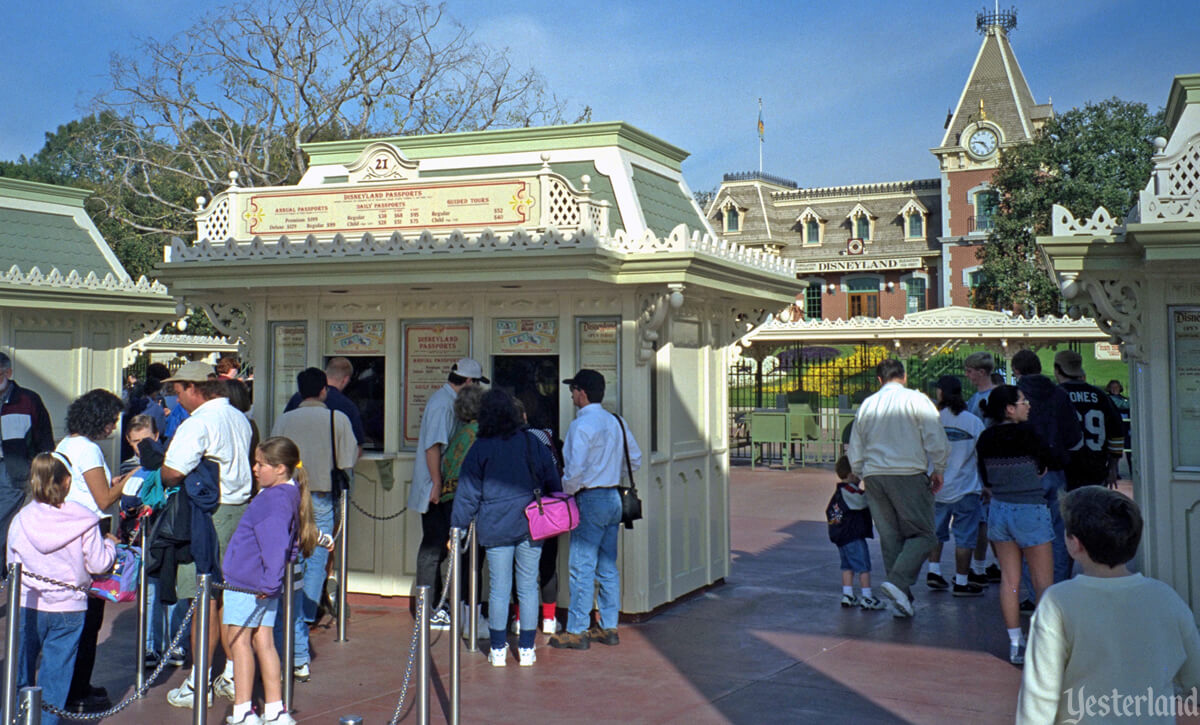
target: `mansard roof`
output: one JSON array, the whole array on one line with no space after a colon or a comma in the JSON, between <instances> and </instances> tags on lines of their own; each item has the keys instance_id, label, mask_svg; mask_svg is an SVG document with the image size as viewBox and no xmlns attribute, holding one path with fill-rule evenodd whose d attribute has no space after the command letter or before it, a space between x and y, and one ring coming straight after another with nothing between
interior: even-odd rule
<instances>
[{"instance_id":1,"label":"mansard roof","mask_svg":"<svg viewBox=\"0 0 1200 725\"><path fill-rule=\"evenodd\" d=\"M991 121L1002 129L1005 143L1028 141L1035 130L1035 123L1052 115L1051 104L1037 104L1013 51L1005 29L997 24L988 27L972 68L940 145L944 148L960 145L960 135L970 124L984 120ZM980 113L981 100L986 120Z\"/></svg>"},{"instance_id":2,"label":"mansard roof","mask_svg":"<svg viewBox=\"0 0 1200 725\"><path fill-rule=\"evenodd\" d=\"M850 215L857 206L864 208L876 221L871 243L875 253L902 254L935 253L938 248L935 236L941 228L941 179L928 179L777 191L772 192L768 187L742 183L730 183L728 177L709 207L710 219L726 198L732 198L746 211L739 220L740 232L727 235L742 244L751 245L767 244L784 246L780 254L786 258L807 259L833 256L844 250L844 242L852 236ZM928 211L925 237L917 240L906 239L902 211L915 200ZM803 245L800 219L809 211L826 223L821 245Z\"/></svg>"}]
</instances>

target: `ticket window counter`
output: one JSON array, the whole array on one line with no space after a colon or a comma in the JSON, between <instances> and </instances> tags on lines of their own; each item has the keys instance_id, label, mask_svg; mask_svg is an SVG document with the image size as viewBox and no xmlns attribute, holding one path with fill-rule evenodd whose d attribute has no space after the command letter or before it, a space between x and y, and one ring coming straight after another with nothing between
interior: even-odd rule
<instances>
[{"instance_id":1,"label":"ticket window counter","mask_svg":"<svg viewBox=\"0 0 1200 725\"><path fill-rule=\"evenodd\" d=\"M559 359L557 355L493 355L492 360L492 387L506 390L523 404L528 423L531 427L552 430L555 437L561 439L562 435L559 423L559 389L562 378L559 368Z\"/></svg>"}]
</instances>

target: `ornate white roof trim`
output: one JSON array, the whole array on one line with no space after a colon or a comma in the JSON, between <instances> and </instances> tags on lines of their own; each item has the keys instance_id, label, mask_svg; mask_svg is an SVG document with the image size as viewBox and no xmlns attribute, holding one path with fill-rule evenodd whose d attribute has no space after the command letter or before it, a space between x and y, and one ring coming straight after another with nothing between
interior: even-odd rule
<instances>
[{"instance_id":1,"label":"ornate white roof trim","mask_svg":"<svg viewBox=\"0 0 1200 725\"><path fill-rule=\"evenodd\" d=\"M1066 316L1046 316L1034 318L1011 316L1002 312L952 306L910 314L901 319L856 317L851 319L784 321L775 315L744 337L747 344L758 338L796 338L808 341L837 338L877 338L888 339L939 338L968 340L989 339L1074 339L1106 340L1109 336L1102 331L1096 321L1090 318L1073 319Z\"/></svg>"},{"instance_id":2,"label":"ornate white roof trim","mask_svg":"<svg viewBox=\"0 0 1200 725\"><path fill-rule=\"evenodd\" d=\"M0 276L0 283L25 286L48 287L63 290L86 292L112 292L169 297L167 288L160 283L142 276L136 282L130 279L120 279L110 272L101 279L92 271L82 278L77 270L71 270L65 275L53 266L49 273L43 274L37 266L32 267L26 274L17 265L13 265L7 272Z\"/></svg>"},{"instance_id":3,"label":"ornate white roof trim","mask_svg":"<svg viewBox=\"0 0 1200 725\"><path fill-rule=\"evenodd\" d=\"M805 223L811 218L819 223L823 223L827 221L810 206L806 206L802 212L797 216L795 221Z\"/></svg>"},{"instance_id":4,"label":"ornate white roof trim","mask_svg":"<svg viewBox=\"0 0 1200 725\"><path fill-rule=\"evenodd\" d=\"M927 207L923 204L914 196L908 200L904 206L899 210L899 216L903 217L907 216L911 213L915 213L923 215L928 215L929 211Z\"/></svg>"},{"instance_id":5,"label":"ornate white roof trim","mask_svg":"<svg viewBox=\"0 0 1200 725\"><path fill-rule=\"evenodd\" d=\"M1077 220L1068 209L1055 203L1052 208L1052 232L1054 236L1087 236L1112 234L1118 224L1103 206L1096 209L1089 220Z\"/></svg>"},{"instance_id":6,"label":"ornate white roof trim","mask_svg":"<svg viewBox=\"0 0 1200 725\"><path fill-rule=\"evenodd\" d=\"M849 219L854 219L860 216L865 216L870 219L877 219L877 216L868 209L860 202L852 208L846 216Z\"/></svg>"},{"instance_id":7,"label":"ornate white roof trim","mask_svg":"<svg viewBox=\"0 0 1200 725\"><path fill-rule=\"evenodd\" d=\"M670 252L692 252L781 277L795 279L795 261L695 231L690 232L682 223L661 239L648 230L642 235L632 236L621 230L609 237L598 237L586 229L576 230L568 237L552 227L534 236L522 228L500 235L488 230L471 236L456 230L445 236L436 236L426 229L417 237L406 237L399 233L377 238L368 233L354 240L339 234L329 241L321 241L312 235L303 240L294 241L285 236L272 243L258 237L247 243L229 239L222 243L203 240L191 245L175 237L167 250L166 263L171 265L194 262L361 257L429 256L450 253L536 253L567 249L604 249L623 254L654 254Z\"/></svg>"}]
</instances>

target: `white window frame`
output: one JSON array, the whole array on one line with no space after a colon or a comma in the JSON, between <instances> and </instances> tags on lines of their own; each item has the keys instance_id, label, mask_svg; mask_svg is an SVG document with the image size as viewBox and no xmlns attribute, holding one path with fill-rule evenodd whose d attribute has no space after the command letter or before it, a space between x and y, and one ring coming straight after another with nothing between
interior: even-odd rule
<instances>
[{"instance_id":1,"label":"white window frame","mask_svg":"<svg viewBox=\"0 0 1200 725\"><path fill-rule=\"evenodd\" d=\"M873 214L860 202L855 205L851 210L847 216L851 224L851 238L861 238L865 244L869 244L875 239L876 233L876 221L877 217ZM868 222L868 237L857 237L857 219L864 216Z\"/></svg>"},{"instance_id":2,"label":"white window frame","mask_svg":"<svg viewBox=\"0 0 1200 725\"><path fill-rule=\"evenodd\" d=\"M982 264L964 268L961 271L962 285L964 289L971 290L975 289L970 282L970 277L972 273L981 270Z\"/></svg>"},{"instance_id":3,"label":"white window frame","mask_svg":"<svg viewBox=\"0 0 1200 725\"><path fill-rule=\"evenodd\" d=\"M905 307L907 315L907 305L909 281L915 279L921 279L924 283L924 289L925 297L924 308L929 310L929 300L928 296L931 288L930 274L919 271L915 271L904 275L900 279L900 287L905 297Z\"/></svg>"},{"instance_id":4,"label":"white window frame","mask_svg":"<svg viewBox=\"0 0 1200 725\"><path fill-rule=\"evenodd\" d=\"M928 211L919 201L914 198L909 200L900 211L900 215L903 221L903 235L906 240L914 240L923 239L927 236L928 230ZM909 230L910 218L915 215L919 215L921 222L921 234L915 236L910 234Z\"/></svg>"},{"instance_id":5,"label":"white window frame","mask_svg":"<svg viewBox=\"0 0 1200 725\"><path fill-rule=\"evenodd\" d=\"M821 244L826 237L825 220L810 207L808 207L796 218L801 227L802 244L806 246L816 246ZM814 241L810 239L808 231L808 222L815 221L818 225L818 239Z\"/></svg>"},{"instance_id":6,"label":"white window frame","mask_svg":"<svg viewBox=\"0 0 1200 725\"><path fill-rule=\"evenodd\" d=\"M824 308L825 304L824 298L828 293L826 287L826 282L824 277L805 277L804 281L808 283L809 287L805 289L804 312L804 320L812 319L808 315L808 301L807 297L809 289L815 287L820 290L822 310L822 315L815 319L823 319Z\"/></svg>"}]
</instances>

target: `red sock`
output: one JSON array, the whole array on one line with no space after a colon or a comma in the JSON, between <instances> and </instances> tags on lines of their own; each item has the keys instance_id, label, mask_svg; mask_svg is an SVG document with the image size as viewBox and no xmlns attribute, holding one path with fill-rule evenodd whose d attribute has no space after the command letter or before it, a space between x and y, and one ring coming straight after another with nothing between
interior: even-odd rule
<instances>
[{"instance_id":1,"label":"red sock","mask_svg":"<svg viewBox=\"0 0 1200 725\"><path fill-rule=\"evenodd\" d=\"M556 618L556 602L542 603L542 619L552 619Z\"/></svg>"}]
</instances>

